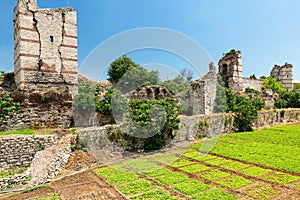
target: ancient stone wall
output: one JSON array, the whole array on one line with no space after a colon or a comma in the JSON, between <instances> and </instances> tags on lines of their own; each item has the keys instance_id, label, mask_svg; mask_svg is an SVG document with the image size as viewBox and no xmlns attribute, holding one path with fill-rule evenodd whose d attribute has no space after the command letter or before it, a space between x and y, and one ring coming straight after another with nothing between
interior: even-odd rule
<instances>
[{"instance_id":1,"label":"ancient stone wall","mask_svg":"<svg viewBox=\"0 0 300 200\"><path fill-rule=\"evenodd\" d=\"M167 98L172 98L174 97L167 88L160 86L146 86L140 90L134 90L125 95L128 99L132 99L149 100L159 100Z\"/></svg>"},{"instance_id":2,"label":"ancient stone wall","mask_svg":"<svg viewBox=\"0 0 300 200\"><path fill-rule=\"evenodd\" d=\"M58 138L55 136L50 136L44 135L46 136L1 136L0 139L0 170L5 170L10 168L12 169L22 167L28 167L31 163L34 157L37 152L45 149L46 148L51 146L57 142Z\"/></svg>"},{"instance_id":3,"label":"ancient stone wall","mask_svg":"<svg viewBox=\"0 0 300 200\"><path fill-rule=\"evenodd\" d=\"M72 8L46 9L39 9L36 0L18 0L17 6L15 7L14 14L14 67L15 79L17 87L21 89L30 87L41 88L59 88L59 89L67 87L74 93L76 93L76 86L78 82L77 27L76 11Z\"/></svg>"},{"instance_id":4,"label":"ancient stone wall","mask_svg":"<svg viewBox=\"0 0 300 200\"><path fill-rule=\"evenodd\" d=\"M210 69L208 73L199 79L191 83L191 85L189 93L189 97L185 99L179 99L180 103L186 107L189 111L191 115L204 114L212 113L213 109L214 109L216 96L217 84L217 77L214 64L210 63L209 67Z\"/></svg>"},{"instance_id":5,"label":"ancient stone wall","mask_svg":"<svg viewBox=\"0 0 300 200\"><path fill-rule=\"evenodd\" d=\"M260 91L262 91L263 85L263 80L259 79L252 79L244 77L242 79L242 83L240 85L241 90L244 91L245 91L246 88L249 88L254 89Z\"/></svg>"},{"instance_id":6,"label":"ancient stone wall","mask_svg":"<svg viewBox=\"0 0 300 200\"><path fill-rule=\"evenodd\" d=\"M180 116L181 121L180 124L180 129L176 132L176 136L174 139L175 143L180 141L193 140L200 136L206 136L214 134L218 134L227 133L231 132L233 127L234 121L234 114L213 114L209 115L204 115L184 116ZM255 128L259 128L277 125L289 122L293 122L300 121L300 109L276 109L278 110L260 111L258 113L258 118L252 123Z\"/></svg>"},{"instance_id":7,"label":"ancient stone wall","mask_svg":"<svg viewBox=\"0 0 300 200\"><path fill-rule=\"evenodd\" d=\"M292 91L293 89L293 66L291 64L287 64L283 65L284 66L275 65L271 72L271 76L275 78L277 82L278 81L281 82L285 88L289 91Z\"/></svg>"},{"instance_id":8,"label":"ancient stone wall","mask_svg":"<svg viewBox=\"0 0 300 200\"><path fill-rule=\"evenodd\" d=\"M300 109L293 108L291 109L280 109L264 111L260 111L258 114L258 118L257 119L253 121L253 126L257 128L262 127L266 127L274 125L283 123L299 121L300 119Z\"/></svg>"},{"instance_id":9,"label":"ancient stone wall","mask_svg":"<svg viewBox=\"0 0 300 200\"><path fill-rule=\"evenodd\" d=\"M49 92L36 91L32 92L28 91L16 91L11 94L14 100L21 103L21 109L16 111L10 116L4 117L0 117L0 131L17 130L21 129L36 128L67 128L71 126L73 121L72 117L73 113L72 104L72 95L68 92L64 92L60 93L48 91Z\"/></svg>"},{"instance_id":10,"label":"ancient stone wall","mask_svg":"<svg viewBox=\"0 0 300 200\"><path fill-rule=\"evenodd\" d=\"M233 114L227 114L224 113L220 114L206 114L190 116L180 116L180 128L175 133L176 135L173 141L175 143L185 141L192 141L198 138L199 137L203 137L209 135L219 135L221 134L230 132L233 128L234 116Z\"/></svg>"},{"instance_id":11,"label":"ancient stone wall","mask_svg":"<svg viewBox=\"0 0 300 200\"><path fill-rule=\"evenodd\" d=\"M224 82L227 83L230 88L236 90L240 90L240 85L241 85L243 81L242 76L243 78L242 62L241 51L231 50L231 51L227 53L220 59L218 64L219 68L219 72L222 77Z\"/></svg>"}]
</instances>

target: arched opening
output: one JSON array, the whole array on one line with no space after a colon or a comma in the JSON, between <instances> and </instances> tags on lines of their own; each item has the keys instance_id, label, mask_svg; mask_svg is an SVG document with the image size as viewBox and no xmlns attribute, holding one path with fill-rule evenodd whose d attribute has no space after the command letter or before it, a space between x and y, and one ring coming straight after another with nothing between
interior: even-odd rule
<instances>
[{"instance_id":1,"label":"arched opening","mask_svg":"<svg viewBox=\"0 0 300 200\"><path fill-rule=\"evenodd\" d=\"M228 69L228 65L227 64L223 64L222 67L222 73L227 73Z\"/></svg>"}]
</instances>

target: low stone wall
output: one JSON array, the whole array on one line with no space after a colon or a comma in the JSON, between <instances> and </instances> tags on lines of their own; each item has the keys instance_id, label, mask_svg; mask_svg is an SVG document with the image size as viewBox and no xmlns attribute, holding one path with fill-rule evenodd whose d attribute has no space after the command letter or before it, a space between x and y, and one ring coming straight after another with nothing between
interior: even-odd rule
<instances>
[{"instance_id":1,"label":"low stone wall","mask_svg":"<svg viewBox=\"0 0 300 200\"><path fill-rule=\"evenodd\" d=\"M180 126L179 130L176 131L176 135L173 141L174 143L188 140L191 141L197 138L198 137L202 137L210 135L214 135L224 133L230 132L233 128L234 116L233 114L229 114L223 113L221 114L212 114L208 115L202 114L204 115L184 116L180 116Z\"/></svg>"},{"instance_id":2,"label":"low stone wall","mask_svg":"<svg viewBox=\"0 0 300 200\"><path fill-rule=\"evenodd\" d=\"M114 144L109 140L110 134L119 130L119 126L117 125L105 125L107 126L93 127L85 128L77 131L77 133L79 137L82 141L84 146L85 146L90 150L95 150L104 149L102 148L110 149L114 148Z\"/></svg>"},{"instance_id":3,"label":"low stone wall","mask_svg":"<svg viewBox=\"0 0 300 200\"><path fill-rule=\"evenodd\" d=\"M200 137L209 137L214 135L218 135L231 132L234 126L234 114L226 113L222 113L218 114L206 114L190 116L180 116L180 125L179 130L175 130L175 137L172 142L173 144L184 141L192 141ZM118 139L118 144L116 144L109 139L112 138L117 137L111 134L117 131L121 128L117 125L105 125L107 126L93 127L83 129L76 132L88 149L92 150L96 150L104 148L115 150L117 145L122 147L127 142L121 139ZM253 126L257 128L262 127L270 126L288 122L300 121L300 109L278 109L280 110L260 111L258 114L258 119L253 122Z\"/></svg>"},{"instance_id":4,"label":"low stone wall","mask_svg":"<svg viewBox=\"0 0 300 200\"><path fill-rule=\"evenodd\" d=\"M29 166L37 152L49 147L56 143L58 139L56 136L29 136L23 135L25 136L4 136L0 137L0 170L3 170L11 168L16 168L20 167Z\"/></svg>"},{"instance_id":5,"label":"low stone wall","mask_svg":"<svg viewBox=\"0 0 300 200\"><path fill-rule=\"evenodd\" d=\"M7 189L13 186L17 186L22 185L28 182L30 176L30 172L28 169L28 171L22 174L20 174L13 176L1 179L0 180L0 190Z\"/></svg>"},{"instance_id":6,"label":"low stone wall","mask_svg":"<svg viewBox=\"0 0 300 200\"><path fill-rule=\"evenodd\" d=\"M68 92L62 92L62 93L47 91L49 92L36 91L32 92L24 91L16 91L11 94L11 96L16 102L20 102L21 106L21 109L15 112L10 116L0 117L0 131L18 130L22 129L35 128L67 128L71 126L72 122L73 109L72 108L72 95Z\"/></svg>"},{"instance_id":7,"label":"low stone wall","mask_svg":"<svg viewBox=\"0 0 300 200\"><path fill-rule=\"evenodd\" d=\"M42 184L50 180L59 174L61 171L66 165L71 154L71 141L73 136L74 138L74 135L66 135L61 138L57 143L50 147L45 149L45 150L37 152L32 162L30 169L31 174L32 178L29 184L32 185Z\"/></svg>"},{"instance_id":8,"label":"low stone wall","mask_svg":"<svg viewBox=\"0 0 300 200\"><path fill-rule=\"evenodd\" d=\"M257 128L275 125L289 122L293 122L300 121L300 109L294 108L292 109L279 109L264 111L260 111L258 114L258 116L257 120L254 120L253 125L253 127Z\"/></svg>"}]
</instances>

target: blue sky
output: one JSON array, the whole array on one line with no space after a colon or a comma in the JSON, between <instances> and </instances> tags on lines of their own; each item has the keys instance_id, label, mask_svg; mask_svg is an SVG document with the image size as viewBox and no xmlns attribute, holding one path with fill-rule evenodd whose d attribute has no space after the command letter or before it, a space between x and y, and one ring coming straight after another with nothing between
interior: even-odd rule
<instances>
[{"instance_id":1,"label":"blue sky","mask_svg":"<svg viewBox=\"0 0 300 200\"><path fill-rule=\"evenodd\" d=\"M244 76L257 75L268 75L274 64L284 65L285 61L294 65L294 75L296 80L300 80L300 0L253 0L249 1L237 0L114 0L38 0L39 6L43 8L48 7L74 7L78 12L78 27L79 67L88 54L100 43L112 36L126 30L147 27L158 27L170 29L183 33L198 42L211 57L216 64L224 53L234 48L242 51ZM0 21L1 25L0 38L0 70L13 71L13 9L17 0L0 0ZM135 51L129 54L137 63L157 63L170 66L176 70L186 67L190 67L186 61L168 53L156 50ZM107 66L98 66L102 69Z\"/></svg>"}]
</instances>

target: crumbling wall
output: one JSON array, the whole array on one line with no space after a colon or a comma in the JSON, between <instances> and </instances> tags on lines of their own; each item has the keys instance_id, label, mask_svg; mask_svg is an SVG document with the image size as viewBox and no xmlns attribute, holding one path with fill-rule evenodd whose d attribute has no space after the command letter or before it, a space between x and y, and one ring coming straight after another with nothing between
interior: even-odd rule
<instances>
[{"instance_id":1,"label":"crumbling wall","mask_svg":"<svg viewBox=\"0 0 300 200\"><path fill-rule=\"evenodd\" d=\"M202 115L186 116L180 116L180 129L176 131L176 135L173 142L177 142L189 140L191 141L195 139L200 136L201 137L213 135L219 135L225 133L230 133L234 125L234 114L223 113L219 114ZM295 109L282 109L263 111L258 111L258 118L252 122L253 127L258 128L272 126L282 124L289 122L295 122L300 121L300 109L293 108Z\"/></svg>"},{"instance_id":2,"label":"crumbling wall","mask_svg":"<svg viewBox=\"0 0 300 200\"><path fill-rule=\"evenodd\" d=\"M219 68L219 72L222 77L223 81L229 86L229 88L236 90L241 90L241 85L243 82L243 76L242 71L243 73L242 66L242 62L241 51L236 51L234 49L227 53L220 59L218 64Z\"/></svg>"},{"instance_id":3,"label":"crumbling wall","mask_svg":"<svg viewBox=\"0 0 300 200\"><path fill-rule=\"evenodd\" d=\"M215 63L210 63L209 68L210 69L208 73L199 79L191 83L191 85L188 98L184 100L180 100L180 103L186 106L189 111L191 115L204 114L212 113L215 106L216 93L217 87L217 79L216 70L214 64Z\"/></svg>"},{"instance_id":4,"label":"crumbling wall","mask_svg":"<svg viewBox=\"0 0 300 200\"><path fill-rule=\"evenodd\" d=\"M274 67L271 72L271 76L275 78L277 82L278 81L281 82L285 88L289 91L292 91L293 89L293 66L290 64L286 63L286 64L282 66L276 65Z\"/></svg>"},{"instance_id":5,"label":"crumbling wall","mask_svg":"<svg viewBox=\"0 0 300 200\"><path fill-rule=\"evenodd\" d=\"M263 80L259 79L252 79L244 77L242 78L242 82L240 86L240 87L242 91L245 91L246 88L249 88L254 89L260 91L262 91L263 85Z\"/></svg>"},{"instance_id":6,"label":"crumbling wall","mask_svg":"<svg viewBox=\"0 0 300 200\"><path fill-rule=\"evenodd\" d=\"M64 9L39 9L36 0L19 0L14 11L14 39L15 43L14 50L14 66L15 79L17 87L21 89L28 88L59 88L59 89L68 87L75 94L78 81L77 28L76 15L76 11L70 8Z\"/></svg>"},{"instance_id":7,"label":"crumbling wall","mask_svg":"<svg viewBox=\"0 0 300 200\"><path fill-rule=\"evenodd\" d=\"M60 93L56 91L16 91L11 94L11 96L16 102L20 102L21 106L20 110L15 111L12 115L4 117L0 117L0 131L17 130L21 129L38 128L67 128L71 126L73 121L72 117L73 113L72 104L72 94L66 91Z\"/></svg>"},{"instance_id":8,"label":"crumbling wall","mask_svg":"<svg viewBox=\"0 0 300 200\"><path fill-rule=\"evenodd\" d=\"M127 98L132 99L151 100L158 100L166 98L171 98L175 97L169 92L169 90L164 87L160 86L146 86L140 90L134 90L130 92L127 94L126 95Z\"/></svg>"}]
</instances>

